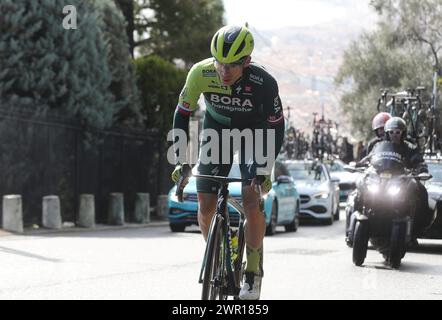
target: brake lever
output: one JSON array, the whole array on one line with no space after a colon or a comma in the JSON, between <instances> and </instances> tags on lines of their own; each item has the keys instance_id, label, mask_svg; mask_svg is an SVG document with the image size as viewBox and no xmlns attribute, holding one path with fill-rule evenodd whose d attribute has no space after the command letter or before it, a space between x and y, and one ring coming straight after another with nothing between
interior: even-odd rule
<instances>
[{"instance_id":1,"label":"brake lever","mask_svg":"<svg viewBox=\"0 0 442 320\"><path fill-rule=\"evenodd\" d=\"M177 186L175 195L177 196L178 202L182 203L184 199L183 198L184 191L185 185L184 187L184 182L191 174L191 168L189 164L183 164L182 171L182 173L177 183Z\"/></svg>"},{"instance_id":2,"label":"brake lever","mask_svg":"<svg viewBox=\"0 0 442 320\"><path fill-rule=\"evenodd\" d=\"M264 182L265 178L264 176L256 176L255 179L257 186L259 197L259 210L262 212L264 212L264 202L262 190L261 184Z\"/></svg>"}]
</instances>

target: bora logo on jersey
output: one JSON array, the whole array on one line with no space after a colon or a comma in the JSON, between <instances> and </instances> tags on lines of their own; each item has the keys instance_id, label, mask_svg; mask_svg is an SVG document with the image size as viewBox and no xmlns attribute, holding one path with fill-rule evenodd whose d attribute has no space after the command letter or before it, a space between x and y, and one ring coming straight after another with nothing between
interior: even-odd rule
<instances>
[{"instance_id":1,"label":"bora logo on jersey","mask_svg":"<svg viewBox=\"0 0 442 320\"><path fill-rule=\"evenodd\" d=\"M253 107L253 105L250 99L245 99L235 98L237 97L232 98L228 96L220 96L216 94L211 94L210 97L210 101L213 103L220 103L227 106L242 107Z\"/></svg>"}]
</instances>

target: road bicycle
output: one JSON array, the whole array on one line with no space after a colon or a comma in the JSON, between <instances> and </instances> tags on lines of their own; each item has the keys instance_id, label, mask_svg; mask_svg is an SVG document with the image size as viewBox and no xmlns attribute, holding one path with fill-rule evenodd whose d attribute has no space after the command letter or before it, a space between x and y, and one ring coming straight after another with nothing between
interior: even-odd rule
<instances>
[{"instance_id":1,"label":"road bicycle","mask_svg":"<svg viewBox=\"0 0 442 320\"><path fill-rule=\"evenodd\" d=\"M378 102L377 111L385 111L395 117L401 117L406 121L408 129L408 135L412 142L416 144L419 149L422 153L427 153L429 145L433 145L434 127L434 108L429 107L427 111L426 104L422 101L423 91L426 89L423 87L419 87L417 88L395 93L391 93L387 90L383 90L381 97ZM430 152L433 152L433 148L430 147Z\"/></svg>"},{"instance_id":2,"label":"road bicycle","mask_svg":"<svg viewBox=\"0 0 442 320\"><path fill-rule=\"evenodd\" d=\"M202 284L202 300L226 300L230 296L237 300L242 284L243 275L245 264L243 260L245 244L245 211L241 204L235 199L229 196L228 187L230 183L237 182L250 182L250 179L231 178L225 177L201 175L192 175L198 179L208 179L216 182L220 184L220 188L218 192L218 199L215 213L210 224L204 256L198 282ZM176 194L178 199L182 199L183 190L182 183L186 177L190 176L190 167L189 165L178 182ZM228 207L229 203L239 215L239 222L236 228L231 225ZM262 212L264 208L264 204L260 185L262 182L260 175L257 180L259 195L259 206Z\"/></svg>"},{"instance_id":3,"label":"road bicycle","mask_svg":"<svg viewBox=\"0 0 442 320\"><path fill-rule=\"evenodd\" d=\"M429 150L429 153L432 154L436 153L440 148L440 144L437 133L436 129L437 125L437 116L436 112L438 103L438 85L439 77L438 72L434 72L433 87L431 101L427 111L428 125L427 129L428 131L428 137L426 145L426 149Z\"/></svg>"}]
</instances>

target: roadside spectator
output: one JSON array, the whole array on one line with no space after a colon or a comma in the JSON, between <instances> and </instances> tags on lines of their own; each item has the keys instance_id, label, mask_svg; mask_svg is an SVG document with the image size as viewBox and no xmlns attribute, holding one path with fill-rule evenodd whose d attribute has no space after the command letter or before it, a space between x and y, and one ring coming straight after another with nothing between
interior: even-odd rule
<instances>
[{"instance_id":1,"label":"roadside spectator","mask_svg":"<svg viewBox=\"0 0 442 320\"><path fill-rule=\"evenodd\" d=\"M356 148L355 160L359 161L361 160L362 152L364 148L364 146L363 141L359 141Z\"/></svg>"},{"instance_id":2,"label":"roadside spectator","mask_svg":"<svg viewBox=\"0 0 442 320\"><path fill-rule=\"evenodd\" d=\"M343 141L341 147L340 157L342 161L348 164L349 163L353 161L354 161L353 150L353 145L348 142L348 138L344 136Z\"/></svg>"}]
</instances>

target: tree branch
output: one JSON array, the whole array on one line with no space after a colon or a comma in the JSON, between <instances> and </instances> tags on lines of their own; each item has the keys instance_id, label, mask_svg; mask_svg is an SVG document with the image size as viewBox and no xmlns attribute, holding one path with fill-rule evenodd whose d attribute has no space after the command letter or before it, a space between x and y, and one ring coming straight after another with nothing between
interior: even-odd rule
<instances>
[{"instance_id":1,"label":"tree branch","mask_svg":"<svg viewBox=\"0 0 442 320\"><path fill-rule=\"evenodd\" d=\"M139 46L144 45L150 42L152 40L149 38L145 38L147 39L144 39L137 41L134 43L134 47L138 47Z\"/></svg>"},{"instance_id":2,"label":"tree branch","mask_svg":"<svg viewBox=\"0 0 442 320\"><path fill-rule=\"evenodd\" d=\"M143 28L148 28L152 26L154 24L150 23L140 24L137 23L135 27L138 29Z\"/></svg>"}]
</instances>

